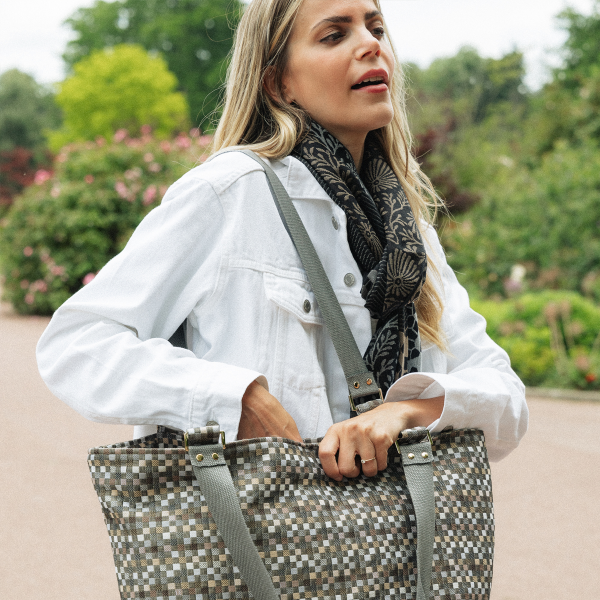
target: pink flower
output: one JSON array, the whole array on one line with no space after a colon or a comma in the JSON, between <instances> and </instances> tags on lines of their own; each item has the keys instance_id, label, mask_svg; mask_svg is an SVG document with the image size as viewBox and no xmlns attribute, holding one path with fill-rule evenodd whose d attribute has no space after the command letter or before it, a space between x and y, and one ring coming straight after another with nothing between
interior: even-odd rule
<instances>
[{"instance_id":1,"label":"pink flower","mask_svg":"<svg viewBox=\"0 0 600 600\"><path fill-rule=\"evenodd\" d=\"M95 141L96 141L97 146L101 146L105 145L106 141L104 137L100 136L98 136Z\"/></svg>"},{"instance_id":2,"label":"pink flower","mask_svg":"<svg viewBox=\"0 0 600 600\"><path fill-rule=\"evenodd\" d=\"M199 161L201 162L205 162L208 158L208 155L204 154L199 157Z\"/></svg>"},{"instance_id":3,"label":"pink flower","mask_svg":"<svg viewBox=\"0 0 600 600\"><path fill-rule=\"evenodd\" d=\"M64 274L66 270L64 266L61 266L55 265L50 268L51 273L56 276L60 276Z\"/></svg>"},{"instance_id":4,"label":"pink flower","mask_svg":"<svg viewBox=\"0 0 600 600\"><path fill-rule=\"evenodd\" d=\"M31 305L34 303L35 298L33 293L30 292L26 294L24 300L26 304Z\"/></svg>"},{"instance_id":5,"label":"pink flower","mask_svg":"<svg viewBox=\"0 0 600 600\"><path fill-rule=\"evenodd\" d=\"M82 281L84 286L87 285L95 278L96 274L91 272L87 274L86 274L83 279Z\"/></svg>"},{"instance_id":6,"label":"pink flower","mask_svg":"<svg viewBox=\"0 0 600 600\"><path fill-rule=\"evenodd\" d=\"M149 185L144 192L143 197L143 204L146 205L151 204L156 198L157 194L157 190L156 185Z\"/></svg>"},{"instance_id":7,"label":"pink flower","mask_svg":"<svg viewBox=\"0 0 600 600\"><path fill-rule=\"evenodd\" d=\"M134 168L126 170L124 174L125 178L129 180L134 180L138 179L143 175L142 170L138 167L134 167Z\"/></svg>"},{"instance_id":8,"label":"pink flower","mask_svg":"<svg viewBox=\"0 0 600 600\"><path fill-rule=\"evenodd\" d=\"M162 168L161 165L155 162L149 165L148 168L149 171L155 173L159 172Z\"/></svg>"},{"instance_id":9,"label":"pink flower","mask_svg":"<svg viewBox=\"0 0 600 600\"><path fill-rule=\"evenodd\" d=\"M119 181L115 183L115 190L120 197L124 199L126 199L128 195L128 189L124 182Z\"/></svg>"},{"instance_id":10,"label":"pink flower","mask_svg":"<svg viewBox=\"0 0 600 600\"><path fill-rule=\"evenodd\" d=\"M84 178L85 182L88 184L90 184L94 182L94 176L90 174L87 174Z\"/></svg>"},{"instance_id":11,"label":"pink flower","mask_svg":"<svg viewBox=\"0 0 600 600\"><path fill-rule=\"evenodd\" d=\"M141 127L141 131L142 135L147 136L151 134L152 132L152 128L150 125L146 124Z\"/></svg>"},{"instance_id":12,"label":"pink flower","mask_svg":"<svg viewBox=\"0 0 600 600\"><path fill-rule=\"evenodd\" d=\"M120 129L115 132L113 139L116 143L119 143L126 139L128 135L128 131L125 129Z\"/></svg>"},{"instance_id":13,"label":"pink flower","mask_svg":"<svg viewBox=\"0 0 600 600\"><path fill-rule=\"evenodd\" d=\"M57 154L56 160L57 162L62 163L66 161L68 157L68 155L67 153L63 153L61 152L58 156Z\"/></svg>"},{"instance_id":14,"label":"pink flower","mask_svg":"<svg viewBox=\"0 0 600 600\"><path fill-rule=\"evenodd\" d=\"M148 163L152 162L154 159L154 157L152 153L151 152L147 152L144 156L144 161Z\"/></svg>"},{"instance_id":15,"label":"pink flower","mask_svg":"<svg viewBox=\"0 0 600 600\"><path fill-rule=\"evenodd\" d=\"M21 280L20 285L21 289L27 289L29 286L29 281L25 279L23 280Z\"/></svg>"},{"instance_id":16,"label":"pink flower","mask_svg":"<svg viewBox=\"0 0 600 600\"><path fill-rule=\"evenodd\" d=\"M37 280L31 284L30 291L34 292L38 291L44 293L47 291L47 285L45 281L41 280Z\"/></svg>"},{"instance_id":17,"label":"pink flower","mask_svg":"<svg viewBox=\"0 0 600 600\"><path fill-rule=\"evenodd\" d=\"M200 136L200 129L196 127L191 129L190 128L189 135L192 138L196 138Z\"/></svg>"},{"instance_id":18,"label":"pink flower","mask_svg":"<svg viewBox=\"0 0 600 600\"><path fill-rule=\"evenodd\" d=\"M33 252L33 248L29 246L26 246L23 250L23 252L24 256L28 257L32 256Z\"/></svg>"},{"instance_id":19,"label":"pink flower","mask_svg":"<svg viewBox=\"0 0 600 600\"><path fill-rule=\"evenodd\" d=\"M212 136L208 135L203 135L199 137L197 141L198 145L202 147L206 147L210 145L212 141Z\"/></svg>"},{"instance_id":20,"label":"pink flower","mask_svg":"<svg viewBox=\"0 0 600 600\"><path fill-rule=\"evenodd\" d=\"M48 171L43 169L39 169L35 174L34 179L34 183L38 185L42 184L46 181L51 178L52 174Z\"/></svg>"},{"instance_id":21,"label":"pink flower","mask_svg":"<svg viewBox=\"0 0 600 600\"><path fill-rule=\"evenodd\" d=\"M159 189L159 193L161 198L164 196L168 188L167 186L163 185L161 185Z\"/></svg>"},{"instance_id":22,"label":"pink flower","mask_svg":"<svg viewBox=\"0 0 600 600\"><path fill-rule=\"evenodd\" d=\"M171 143L168 141L164 140L160 142L160 146L163 151L163 152L168 153L171 151Z\"/></svg>"},{"instance_id":23,"label":"pink flower","mask_svg":"<svg viewBox=\"0 0 600 600\"><path fill-rule=\"evenodd\" d=\"M190 147L191 145L191 141L188 137L183 134L179 134L176 139L175 143L178 147L182 149L186 149Z\"/></svg>"}]
</instances>

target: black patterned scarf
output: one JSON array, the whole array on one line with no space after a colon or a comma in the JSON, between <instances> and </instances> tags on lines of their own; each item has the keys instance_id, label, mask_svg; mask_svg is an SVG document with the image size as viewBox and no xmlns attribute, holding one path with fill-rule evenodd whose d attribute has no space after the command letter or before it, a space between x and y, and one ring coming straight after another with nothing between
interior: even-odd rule
<instances>
[{"instance_id":1,"label":"black patterned scarf","mask_svg":"<svg viewBox=\"0 0 600 600\"><path fill-rule=\"evenodd\" d=\"M304 163L330 197L346 213L349 245L363 277L362 295L372 318L374 333L364 356L367 366L373 373L384 395L394 382L405 373L420 371L420 341L415 304L426 277L427 258L421 235L403 188L386 160L374 133L367 136L360 176L347 148L319 124L312 122L309 132L294 149L292 154Z\"/></svg>"}]
</instances>

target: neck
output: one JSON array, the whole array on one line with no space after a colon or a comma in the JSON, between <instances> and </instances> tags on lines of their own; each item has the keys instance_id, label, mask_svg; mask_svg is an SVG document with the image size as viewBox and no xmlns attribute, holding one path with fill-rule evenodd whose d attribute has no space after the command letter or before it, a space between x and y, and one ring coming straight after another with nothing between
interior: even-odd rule
<instances>
[{"instance_id":1,"label":"neck","mask_svg":"<svg viewBox=\"0 0 600 600\"><path fill-rule=\"evenodd\" d=\"M357 133L353 131L349 132L329 129L327 130L334 136L347 148L353 159L357 172L360 172L363 158L365 141L367 134Z\"/></svg>"}]
</instances>

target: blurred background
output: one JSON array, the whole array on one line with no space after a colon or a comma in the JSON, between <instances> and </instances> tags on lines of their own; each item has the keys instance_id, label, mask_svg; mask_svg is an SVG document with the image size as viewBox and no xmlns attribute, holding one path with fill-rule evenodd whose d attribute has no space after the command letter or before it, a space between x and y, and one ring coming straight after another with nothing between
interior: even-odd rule
<instances>
[{"instance_id":1,"label":"blurred background","mask_svg":"<svg viewBox=\"0 0 600 600\"><path fill-rule=\"evenodd\" d=\"M407 76L409 113L416 155L448 206L436 222L451 265L469 292L473 307L487 318L489 335L509 352L514 368L530 388L532 412L537 418L524 445L493 471L497 483L500 573L493 600L556 600L573 596L567 589L597 596L600 535L592 504L598 479L589 463L597 465L600 386L600 0L382 0L384 15ZM33 354L36 341L52 312L123 248L137 224L161 200L169 184L209 155L233 33L244 5L236 0L26 0L16 3L0 0L0 287L2 291L0 385L3 412L12 428L3 440L4 481L14 481L24 457L13 452L24 426L39 432L50 457L64 450L64 438L77 429L82 453L62 456L63 475L53 470L49 490L60 476L71 491L61 523L68 523L77 494L73 473L85 480L84 447L131 437L128 430L88 424L53 400L38 378ZM99 525L92 537L106 554L97 572L114 595L81 587L70 597L65 591L78 576L65 565L77 565L78 552L55 555L50 544L44 557L62 591L47 591L46 598L116 598L108 545ZM62 539L64 553L76 535L67 527L44 534L35 529L15 530L4 518L3 537L22 546L2 566L16 583L31 548L37 539ZM23 486L2 491L4 507L31 519L31 504L23 504L14 489L29 493ZM6 587L3 598L31 598L40 581L30 575L28 588ZM89 561L77 567L83 579L94 580ZM79 513L81 533L87 530L88 512ZM29 402L22 406L23 381L27 381ZM78 510L94 495L90 487ZM42 426L54 422L54 437ZM39 456L26 455L31 469Z\"/></svg>"}]
</instances>

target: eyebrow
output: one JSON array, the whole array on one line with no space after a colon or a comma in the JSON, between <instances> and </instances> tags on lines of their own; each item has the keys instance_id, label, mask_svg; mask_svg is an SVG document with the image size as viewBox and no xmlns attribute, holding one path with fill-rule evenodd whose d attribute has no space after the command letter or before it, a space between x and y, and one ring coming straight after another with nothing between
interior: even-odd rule
<instances>
[{"instance_id":1,"label":"eyebrow","mask_svg":"<svg viewBox=\"0 0 600 600\"><path fill-rule=\"evenodd\" d=\"M311 30L312 31L324 23L352 23L352 16L333 16L322 20L314 26ZM381 16L382 12L375 10L365 13L364 20L367 21L372 19L377 16Z\"/></svg>"}]
</instances>

